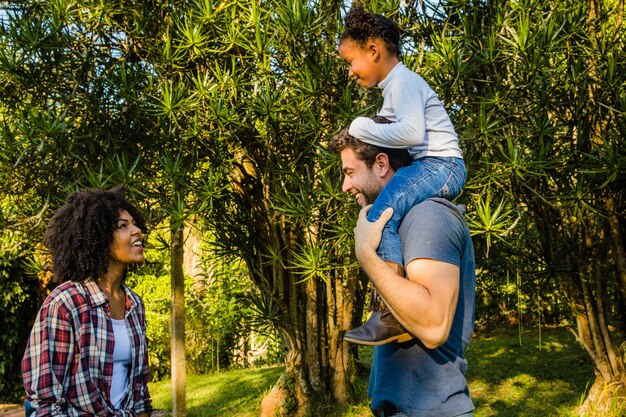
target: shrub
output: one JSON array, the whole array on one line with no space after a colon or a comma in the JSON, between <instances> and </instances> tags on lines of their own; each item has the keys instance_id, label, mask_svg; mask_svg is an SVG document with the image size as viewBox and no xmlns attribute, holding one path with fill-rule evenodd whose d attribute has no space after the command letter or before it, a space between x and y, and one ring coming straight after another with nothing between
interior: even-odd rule
<instances>
[{"instance_id":1,"label":"shrub","mask_svg":"<svg viewBox=\"0 0 626 417\"><path fill-rule=\"evenodd\" d=\"M37 266L33 258L26 255L23 247L7 239L6 234L0 244L0 327L2 331L0 335L0 402L6 402L10 403L21 402L24 395L21 376L21 361L33 322L43 298L48 291L49 273ZM39 275L32 271L40 271Z\"/></svg>"}]
</instances>

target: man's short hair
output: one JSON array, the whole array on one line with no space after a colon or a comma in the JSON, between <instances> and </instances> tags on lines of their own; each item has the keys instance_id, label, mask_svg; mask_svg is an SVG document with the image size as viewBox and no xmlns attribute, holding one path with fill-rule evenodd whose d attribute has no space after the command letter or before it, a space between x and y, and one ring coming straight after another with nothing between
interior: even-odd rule
<instances>
[{"instance_id":1,"label":"man's short hair","mask_svg":"<svg viewBox=\"0 0 626 417\"><path fill-rule=\"evenodd\" d=\"M363 161L369 169L372 167L378 154L383 153L387 155L389 160L390 165L395 171L404 166L411 164L412 159L407 149L402 148L398 149L382 147L366 143L354 137L349 134L349 128L346 127L331 138L330 145L330 149L340 154L344 149L348 148L352 149L359 159ZM377 123L391 123L387 118L377 116L372 119Z\"/></svg>"}]
</instances>

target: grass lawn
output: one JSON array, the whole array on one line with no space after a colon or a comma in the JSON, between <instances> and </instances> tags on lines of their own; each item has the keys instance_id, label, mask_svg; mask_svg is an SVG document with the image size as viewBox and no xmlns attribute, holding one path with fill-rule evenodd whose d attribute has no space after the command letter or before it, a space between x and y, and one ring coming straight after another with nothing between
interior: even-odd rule
<instances>
[{"instance_id":1,"label":"grass lawn","mask_svg":"<svg viewBox=\"0 0 626 417\"><path fill-rule=\"evenodd\" d=\"M488 336L477 336L472 339L467 354L469 366L467 375L471 394L477 408L475 412L475 417L563 417L572 416L571 411L578 406L594 376L592 365L570 332L562 328L542 328L540 345L539 330L535 329L524 331L520 345L517 329L505 329ZM187 401L188 417L258 417L260 413L260 401L279 377L284 368L278 366L249 370L238 370L206 375L189 375L187 382ZM331 413L328 417L371 417L366 396L367 382L366 377L358 383L360 401L339 413ZM149 384L155 408L171 409L171 381ZM360 351L361 359L366 362L371 360L372 347L361 347Z\"/></svg>"},{"instance_id":2,"label":"grass lawn","mask_svg":"<svg viewBox=\"0 0 626 417\"><path fill-rule=\"evenodd\" d=\"M260 403L262 398L271 388L278 379L283 370L282 366L263 368L239 370L202 375L188 375L186 389L187 417L194 417L258 417L260 413ZM171 394L171 381L168 380L150 384L149 387L155 408L172 410Z\"/></svg>"},{"instance_id":3,"label":"grass lawn","mask_svg":"<svg viewBox=\"0 0 626 417\"><path fill-rule=\"evenodd\" d=\"M563 328L545 329L541 330L541 345L538 330L524 331L520 345L517 329L501 331L488 337L477 337L473 338L466 353L469 365L467 377L469 382L470 391L476 407L476 417L541 417L572 416L571 411L578 406L595 378L592 365L586 354L568 330Z\"/></svg>"}]
</instances>

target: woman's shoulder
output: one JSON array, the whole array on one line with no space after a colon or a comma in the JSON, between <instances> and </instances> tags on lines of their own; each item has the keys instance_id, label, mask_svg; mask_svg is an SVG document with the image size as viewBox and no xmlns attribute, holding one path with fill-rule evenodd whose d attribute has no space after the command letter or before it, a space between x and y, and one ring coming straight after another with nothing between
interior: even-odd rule
<instances>
[{"instance_id":1,"label":"woman's shoulder","mask_svg":"<svg viewBox=\"0 0 626 417\"><path fill-rule=\"evenodd\" d=\"M81 292L80 288L82 283L74 281L65 281L54 288L50 293L48 297L57 298L69 295L74 293Z\"/></svg>"},{"instance_id":2,"label":"woman's shoulder","mask_svg":"<svg viewBox=\"0 0 626 417\"><path fill-rule=\"evenodd\" d=\"M62 283L53 289L44 302L44 305L55 306L73 308L86 302L86 294L82 283L74 281L67 281Z\"/></svg>"}]
</instances>

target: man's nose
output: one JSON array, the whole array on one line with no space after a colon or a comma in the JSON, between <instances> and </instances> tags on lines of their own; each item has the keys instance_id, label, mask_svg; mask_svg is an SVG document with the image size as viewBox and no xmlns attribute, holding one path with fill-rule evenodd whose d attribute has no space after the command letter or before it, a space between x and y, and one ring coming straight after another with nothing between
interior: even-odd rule
<instances>
[{"instance_id":1,"label":"man's nose","mask_svg":"<svg viewBox=\"0 0 626 417\"><path fill-rule=\"evenodd\" d=\"M348 192L351 188L351 184L348 177L346 176L342 184L342 191L344 192Z\"/></svg>"}]
</instances>

